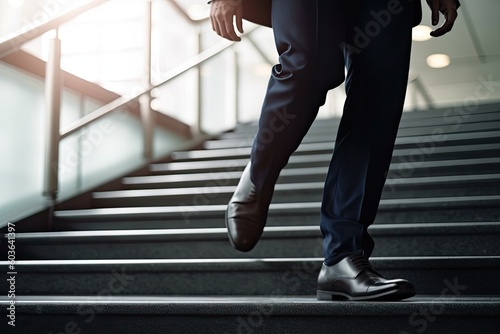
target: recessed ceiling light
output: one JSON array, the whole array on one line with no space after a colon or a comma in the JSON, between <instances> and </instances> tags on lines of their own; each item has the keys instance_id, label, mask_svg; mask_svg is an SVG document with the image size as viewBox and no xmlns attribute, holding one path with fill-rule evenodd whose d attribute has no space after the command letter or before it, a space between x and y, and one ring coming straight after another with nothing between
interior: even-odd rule
<instances>
[{"instance_id":1,"label":"recessed ceiling light","mask_svg":"<svg viewBox=\"0 0 500 334\"><path fill-rule=\"evenodd\" d=\"M446 67L450 65L451 61L449 56L445 54L434 54L429 56L428 56L426 61L428 66L432 68L442 68Z\"/></svg>"},{"instance_id":2,"label":"recessed ceiling light","mask_svg":"<svg viewBox=\"0 0 500 334\"><path fill-rule=\"evenodd\" d=\"M412 39L415 41L426 41L432 38L433 37L429 34L432 32L432 28L428 26L424 25L419 25L415 27L414 27L412 31Z\"/></svg>"}]
</instances>

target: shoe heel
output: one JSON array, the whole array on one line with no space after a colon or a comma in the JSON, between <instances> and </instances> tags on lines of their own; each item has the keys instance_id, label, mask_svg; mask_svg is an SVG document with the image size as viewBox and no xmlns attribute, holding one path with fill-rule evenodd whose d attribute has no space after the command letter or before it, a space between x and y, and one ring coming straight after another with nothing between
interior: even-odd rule
<instances>
[{"instance_id":1,"label":"shoe heel","mask_svg":"<svg viewBox=\"0 0 500 334\"><path fill-rule=\"evenodd\" d=\"M333 297L331 292L327 291L317 290L317 300L326 300L330 301L334 299L331 297Z\"/></svg>"},{"instance_id":2,"label":"shoe heel","mask_svg":"<svg viewBox=\"0 0 500 334\"><path fill-rule=\"evenodd\" d=\"M317 290L317 300L340 301L350 300L349 299L349 298L343 295L331 292L332 291Z\"/></svg>"}]
</instances>

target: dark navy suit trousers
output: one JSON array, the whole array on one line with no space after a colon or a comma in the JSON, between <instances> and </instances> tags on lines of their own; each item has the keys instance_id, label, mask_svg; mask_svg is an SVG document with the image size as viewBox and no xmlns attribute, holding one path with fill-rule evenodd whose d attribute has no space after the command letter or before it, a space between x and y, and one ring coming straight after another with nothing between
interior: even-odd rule
<instances>
[{"instance_id":1,"label":"dark navy suit trousers","mask_svg":"<svg viewBox=\"0 0 500 334\"><path fill-rule=\"evenodd\" d=\"M321 208L320 225L324 238L323 250L326 264L330 266L349 254L363 250L367 258L372 252L374 244L366 229L374 221L391 159L403 107L407 84L411 46L411 30L415 12L412 0L272 0L272 21L276 45L279 55L279 63L273 67L251 155L252 166L251 177L258 190L265 194L271 194L280 172L303 139L317 115L319 107L324 104L327 92L345 82L347 96L324 188Z\"/></svg>"}]
</instances>

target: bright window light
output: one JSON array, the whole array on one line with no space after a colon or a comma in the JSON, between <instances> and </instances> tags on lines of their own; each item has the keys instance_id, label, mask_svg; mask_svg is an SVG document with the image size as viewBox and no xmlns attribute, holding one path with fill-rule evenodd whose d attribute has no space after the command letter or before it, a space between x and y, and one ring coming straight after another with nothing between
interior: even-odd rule
<instances>
[{"instance_id":1,"label":"bright window light","mask_svg":"<svg viewBox=\"0 0 500 334\"><path fill-rule=\"evenodd\" d=\"M445 54L434 54L427 57L427 65L432 68L442 68L446 67L450 65L451 61L449 56Z\"/></svg>"},{"instance_id":2,"label":"bright window light","mask_svg":"<svg viewBox=\"0 0 500 334\"><path fill-rule=\"evenodd\" d=\"M206 18L209 14L206 6L204 6L197 4L193 4L187 8L188 15L189 15L191 19L196 20L200 20Z\"/></svg>"},{"instance_id":3,"label":"bright window light","mask_svg":"<svg viewBox=\"0 0 500 334\"><path fill-rule=\"evenodd\" d=\"M412 31L412 37L413 41L418 41L420 42L429 40L433 37L429 33L432 32L432 28L428 26L424 25L420 25L415 27L414 27Z\"/></svg>"},{"instance_id":4,"label":"bright window light","mask_svg":"<svg viewBox=\"0 0 500 334\"><path fill-rule=\"evenodd\" d=\"M255 66L253 71L255 75L262 77L269 77L271 70L269 64L265 63L259 63L259 64Z\"/></svg>"},{"instance_id":5,"label":"bright window light","mask_svg":"<svg viewBox=\"0 0 500 334\"><path fill-rule=\"evenodd\" d=\"M19 8L23 6L24 4L24 0L9 0L8 2L10 6L10 7L15 8Z\"/></svg>"}]
</instances>

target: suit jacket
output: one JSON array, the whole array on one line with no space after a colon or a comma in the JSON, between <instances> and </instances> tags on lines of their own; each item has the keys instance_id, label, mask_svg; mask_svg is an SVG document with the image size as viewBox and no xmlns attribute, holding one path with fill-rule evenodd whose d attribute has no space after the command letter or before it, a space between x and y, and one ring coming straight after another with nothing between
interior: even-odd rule
<instances>
[{"instance_id":1,"label":"suit jacket","mask_svg":"<svg viewBox=\"0 0 500 334\"><path fill-rule=\"evenodd\" d=\"M243 4L244 18L249 21L265 26L270 27L272 26L271 19L271 8L272 0L243 0ZM413 23L413 27L417 25L421 22L422 18L422 11L421 0L410 0L414 3L415 9L415 14ZM455 0L458 9L460 5L459 0Z\"/></svg>"}]
</instances>

